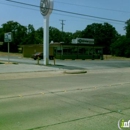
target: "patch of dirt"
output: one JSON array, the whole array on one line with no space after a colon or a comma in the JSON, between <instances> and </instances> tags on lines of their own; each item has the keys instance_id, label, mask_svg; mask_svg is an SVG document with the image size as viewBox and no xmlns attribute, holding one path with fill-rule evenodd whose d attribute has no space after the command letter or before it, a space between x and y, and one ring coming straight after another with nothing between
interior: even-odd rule
<instances>
[{"instance_id":1,"label":"patch of dirt","mask_svg":"<svg viewBox=\"0 0 130 130\"><path fill-rule=\"evenodd\" d=\"M130 58L123 57L119 57L110 55L103 55L105 61L106 60L130 60Z\"/></svg>"},{"instance_id":2,"label":"patch of dirt","mask_svg":"<svg viewBox=\"0 0 130 130\"><path fill-rule=\"evenodd\" d=\"M23 54L21 53L10 53L9 52L10 56L14 56L23 57ZM0 52L0 56L8 56L8 53L6 52Z\"/></svg>"}]
</instances>

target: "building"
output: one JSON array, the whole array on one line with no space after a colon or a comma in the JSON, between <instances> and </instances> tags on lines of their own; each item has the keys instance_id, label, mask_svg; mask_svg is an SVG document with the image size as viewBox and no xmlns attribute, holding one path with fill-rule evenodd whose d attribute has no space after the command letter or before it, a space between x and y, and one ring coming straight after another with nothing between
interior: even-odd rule
<instances>
[{"instance_id":1,"label":"building","mask_svg":"<svg viewBox=\"0 0 130 130\"><path fill-rule=\"evenodd\" d=\"M54 51L54 54L57 59L84 59L82 60L89 59L103 59L103 47L91 45L81 44L68 44L70 45L66 44L54 44L50 46L53 47Z\"/></svg>"},{"instance_id":2,"label":"building","mask_svg":"<svg viewBox=\"0 0 130 130\"><path fill-rule=\"evenodd\" d=\"M82 60L89 59L103 59L103 47L99 46L95 46L94 44L86 44L82 43L78 44L72 44L56 43L52 43L54 44L50 44L50 48L49 51L50 55L52 55L57 59L63 59L61 60L66 59L84 59ZM34 45L24 45L23 48L23 56L26 57L31 57L32 55L33 54L37 52L43 52L43 45L41 44L38 44Z\"/></svg>"}]
</instances>

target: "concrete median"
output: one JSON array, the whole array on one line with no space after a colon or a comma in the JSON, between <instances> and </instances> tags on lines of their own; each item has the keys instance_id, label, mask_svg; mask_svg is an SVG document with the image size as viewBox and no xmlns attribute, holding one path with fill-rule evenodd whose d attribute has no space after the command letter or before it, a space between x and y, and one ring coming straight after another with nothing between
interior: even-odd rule
<instances>
[{"instance_id":1,"label":"concrete median","mask_svg":"<svg viewBox=\"0 0 130 130\"><path fill-rule=\"evenodd\" d=\"M63 72L66 74L83 74L88 72L85 70L67 70Z\"/></svg>"}]
</instances>

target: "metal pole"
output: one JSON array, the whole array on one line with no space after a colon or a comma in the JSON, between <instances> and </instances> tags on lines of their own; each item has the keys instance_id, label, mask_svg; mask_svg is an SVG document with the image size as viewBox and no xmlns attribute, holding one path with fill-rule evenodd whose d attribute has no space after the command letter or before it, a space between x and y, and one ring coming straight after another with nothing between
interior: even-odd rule
<instances>
[{"instance_id":1,"label":"metal pole","mask_svg":"<svg viewBox=\"0 0 130 130\"><path fill-rule=\"evenodd\" d=\"M40 59L38 55L37 62L38 66L39 64L39 59Z\"/></svg>"},{"instance_id":2,"label":"metal pole","mask_svg":"<svg viewBox=\"0 0 130 130\"><path fill-rule=\"evenodd\" d=\"M49 63L49 15L45 16L44 17L44 41L43 46L44 54L43 52L44 61L44 65L48 65Z\"/></svg>"},{"instance_id":3,"label":"metal pole","mask_svg":"<svg viewBox=\"0 0 130 130\"><path fill-rule=\"evenodd\" d=\"M10 54L9 56L10 46L8 41L8 64L10 61Z\"/></svg>"},{"instance_id":4,"label":"metal pole","mask_svg":"<svg viewBox=\"0 0 130 130\"><path fill-rule=\"evenodd\" d=\"M55 64L55 56L54 58L54 66Z\"/></svg>"}]
</instances>

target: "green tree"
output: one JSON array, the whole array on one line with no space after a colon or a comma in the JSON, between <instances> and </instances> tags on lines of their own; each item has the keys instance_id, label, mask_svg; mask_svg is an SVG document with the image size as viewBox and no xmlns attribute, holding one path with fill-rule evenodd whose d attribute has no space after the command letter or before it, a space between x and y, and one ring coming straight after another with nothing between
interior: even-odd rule
<instances>
[{"instance_id":1,"label":"green tree","mask_svg":"<svg viewBox=\"0 0 130 130\"><path fill-rule=\"evenodd\" d=\"M64 32L64 43L69 44L71 44L72 39L73 35L71 32Z\"/></svg>"},{"instance_id":2,"label":"green tree","mask_svg":"<svg viewBox=\"0 0 130 130\"><path fill-rule=\"evenodd\" d=\"M26 27L23 26L17 22L12 21L8 21L7 23L2 24L2 31L1 35L4 39L4 33L11 32L12 32L13 36L12 34L13 38L13 40L11 44L10 45L10 51L15 52L19 51L16 49L18 49L18 45L20 45L23 41L26 36ZM7 44L5 43L2 48L3 48L4 51L7 51Z\"/></svg>"},{"instance_id":3,"label":"green tree","mask_svg":"<svg viewBox=\"0 0 130 130\"><path fill-rule=\"evenodd\" d=\"M21 43L25 45L28 44L26 45L33 44L37 44L37 42L35 36L35 30L33 26L34 25L29 24L27 27L27 33L26 37L25 37L23 42Z\"/></svg>"},{"instance_id":4,"label":"green tree","mask_svg":"<svg viewBox=\"0 0 130 130\"><path fill-rule=\"evenodd\" d=\"M130 38L130 19L125 22L126 26L125 27L126 33L126 37L129 38Z\"/></svg>"},{"instance_id":5,"label":"green tree","mask_svg":"<svg viewBox=\"0 0 130 130\"><path fill-rule=\"evenodd\" d=\"M74 39L78 38L82 38L82 31L78 30L76 30L75 34L74 32L72 38Z\"/></svg>"},{"instance_id":6,"label":"green tree","mask_svg":"<svg viewBox=\"0 0 130 130\"><path fill-rule=\"evenodd\" d=\"M0 41L3 42L4 42L4 35L3 28L0 28Z\"/></svg>"},{"instance_id":7,"label":"green tree","mask_svg":"<svg viewBox=\"0 0 130 130\"><path fill-rule=\"evenodd\" d=\"M49 27L49 42L53 41L54 42L61 42L62 40L62 34L57 28L53 27Z\"/></svg>"},{"instance_id":8,"label":"green tree","mask_svg":"<svg viewBox=\"0 0 130 130\"><path fill-rule=\"evenodd\" d=\"M35 38L37 43L42 44L43 44L43 27L38 28L35 32Z\"/></svg>"},{"instance_id":9,"label":"green tree","mask_svg":"<svg viewBox=\"0 0 130 130\"><path fill-rule=\"evenodd\" d=\"M126 26L124 27L126 31L126 35L124 36L117 37L119 38L114 42L113 43L111 46L111 50L113 55L119 56L130 57L130 19L126 21Z\"/></svg>"},{"instance_id":10,"label":"green tree","mask_svg":"<svg viewBox=\"0 0 130 130\"><path fill-rule=\"evenodd\" d=\"M120 36L115 42L111 44L111 49L112 55L119 56L130 57L130 38L128 38L125 36Z\"/></svg>"},{"instance_id":11,"label":"green tree","mask_svg":"<svg viewBox=\"0 0 130 130\"><path fill-rule=\"evenodd\" d=\"M82 31L82 37L85 38L91 38L95 40L95 45L100 45L104 47L104 53L108 54L109 53L110 55L110 46L113 42L114 41L117 39L118 35L118 34L114 27L111 25L107 23L102 24L96 23L92 23L94 24L89 25L85 28L86 29Z\"/></svg>"}]
</instances>

